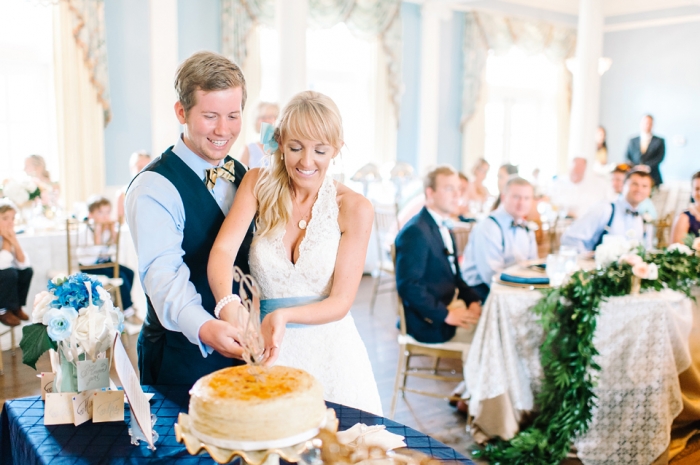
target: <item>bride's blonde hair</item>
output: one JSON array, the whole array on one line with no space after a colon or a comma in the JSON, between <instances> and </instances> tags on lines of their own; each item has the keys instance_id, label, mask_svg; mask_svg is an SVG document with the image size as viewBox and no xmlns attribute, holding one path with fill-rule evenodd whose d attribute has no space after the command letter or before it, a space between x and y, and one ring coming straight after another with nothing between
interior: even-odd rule
<instances>
[{"instance_id":1,"label":"bride's blonde hair","mask_svg":"<svg viewBox=\"0 0 700 465\"><path fill-rule=\"evenodd\" d=\"M312 91L304 91L294 96L283 110L277 127L274 132L274 138L280 147L271 155L269 165L262 170L254 190L258 203L258 214L256 220L256 237L274 235L284 229L291 217L292 205L291 182L283 157L284 142L291 138L315 140L331 146L338 152L343 144L343 135L342 120L337 105L328 96Z\"/></svg>"}]
</instances>

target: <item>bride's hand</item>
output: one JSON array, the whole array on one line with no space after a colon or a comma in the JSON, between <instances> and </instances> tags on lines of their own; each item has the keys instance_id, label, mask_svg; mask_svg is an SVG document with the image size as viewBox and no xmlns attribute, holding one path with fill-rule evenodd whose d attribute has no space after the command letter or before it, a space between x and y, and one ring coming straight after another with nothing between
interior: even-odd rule
<instances>
[{"instance_id":1,"label":"bride's hand","mask_svg":"<svg viewBox=\"0 0 700 465\"><path fill-rule=\"evenodd\" d=\"M261 325L261 331L265 344L265 354L264 365L269 366L273 364L278 358L287 323L283 309L279 309L265 316Z\"/></svg>"},{"instance_id":2,"label":"bride's hand","mask_svg":"<svg viewBox=\"0 0 700 465\"><path fill-rule=\"evenodd\" d=\"M240 303L236 302L232 302L225 306L221 311L219 315L221 320L225 321L235 327L237 331L241 334L244 332L247 325L248 324L249 314L248 310Z\"/></svg>"}]
</instances>

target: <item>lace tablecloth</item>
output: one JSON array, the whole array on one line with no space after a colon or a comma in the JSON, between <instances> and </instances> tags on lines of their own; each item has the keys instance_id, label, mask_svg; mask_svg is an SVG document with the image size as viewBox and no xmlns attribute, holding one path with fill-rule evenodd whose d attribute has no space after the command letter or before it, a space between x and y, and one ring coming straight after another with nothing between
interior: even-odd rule
<instances>
[{"instance_id":1,"label":"lace tablecloth","mask_svg":"<svg viewBox=\"0 0 700 465\"><path fill-rule=\"evenodd\" d=\"M601 306L594 343L599 352L597 362L601 367L595 393L598 399L589 431L575 441L578 457L587 465L635 463L648 465L664 452L669 443L672 421L683 409L678 374L688 368L691 362L688 339L693 322L692 301L671 290L632 296L612 298ZM537 409L534 402L542 376L539 348L544 339L542 328L530 310L542 295L536 291L494 284L485 306L471 346L466 368L466 381L470 399L469 405L475 431L489 437L499 436L509 440L517 431L517 423L523 414Z\"/></svg>"}]
</instances>

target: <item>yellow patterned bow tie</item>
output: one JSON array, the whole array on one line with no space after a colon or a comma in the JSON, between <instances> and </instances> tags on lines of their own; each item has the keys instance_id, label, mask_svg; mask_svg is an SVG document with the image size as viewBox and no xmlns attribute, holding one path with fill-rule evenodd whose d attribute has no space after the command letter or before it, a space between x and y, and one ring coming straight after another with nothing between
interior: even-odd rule
<instances>
[{"instance_id":1,"label":"yellow patterned bow tie","mask_svg":"<svg viewBox=\"0 0 700 465\"><path fill-rule=\"evenodd\" d=\"M213 189L216 183L217 179L221 178L226 180L232 183L235 181L235 176L234 172L235 166L235 161L231 160L220 167L207 169L205 171L205 184L207 189L209 190Z\"/></svg>"}]
</instances>

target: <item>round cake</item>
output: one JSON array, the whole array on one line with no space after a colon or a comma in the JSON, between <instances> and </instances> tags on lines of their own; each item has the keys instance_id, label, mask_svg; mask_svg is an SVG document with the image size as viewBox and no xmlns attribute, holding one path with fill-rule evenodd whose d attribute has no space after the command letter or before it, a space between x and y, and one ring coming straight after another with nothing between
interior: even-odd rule
<instances>
[{"instance_id":1,"label":"round cake","mask_svg":"<svg viewBox=\"0 0 700 465\"><path fill-rule=\"evenodd\" d=\"M244 365L219 370L199 379L190 391L189 415L192 427L201 441L210 441L221 447L229 447L237 443L250 442L278 441L308 435L298 440L300 442L314 437L326 416L326 407L323 397L323 388L315 378L305 371L289 367L277 366L262 368Z\"/></svg>"}]
</instances>

